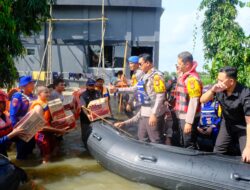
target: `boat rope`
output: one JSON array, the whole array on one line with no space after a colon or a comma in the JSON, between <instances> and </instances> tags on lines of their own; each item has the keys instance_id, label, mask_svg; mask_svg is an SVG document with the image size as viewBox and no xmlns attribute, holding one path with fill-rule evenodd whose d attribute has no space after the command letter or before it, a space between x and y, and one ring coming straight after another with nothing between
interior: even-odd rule
<instances>
[{"instance_id":1,"label":"boat rope","mask_svg":"<svg viewBox=\"0 0 250 190\"><path fill-rule=\"evenodd\" d=\"M89 109L84 106L82 106L82 108L89 112L90 112L95 115L100 119L102 120L114 128L130 137L133 137L133 135L132 135L126 131L118 127L117 127L111 122L99 115Z\"/></svg>"}]
</instances>

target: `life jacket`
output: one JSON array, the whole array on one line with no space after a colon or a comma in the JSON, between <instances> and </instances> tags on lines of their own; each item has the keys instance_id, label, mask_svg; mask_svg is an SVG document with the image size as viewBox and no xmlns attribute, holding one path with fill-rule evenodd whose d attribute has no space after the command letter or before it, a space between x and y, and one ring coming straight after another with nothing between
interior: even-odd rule
<instances>
[{"instance_id":1,"label":"life jacket","mask_svg":"<svg viewBox=\"0 0 250 190\"><path fill-rule=\"evenodd\" d=\"M2 137L8 135L13 129L11 122L11 121L7 115L8 114L3 113L5 117L5 121L1 116L0 119L0 137Z\"/></svg>"},{"instance_id":2,"label":"life jacket","mask_svg":"<svg viewBox=\"0 0 250 190\"><path fill-rule=\"evenodd\" d=\"M201 114L200 123L200 127L217 126L220 124L221 118L221 108L218 101L216 100L211 100L201 106Z\"/></svg>"},{"instance_id":3,"label":"life jacket","mask_svg":"<svg viewBox=\"0 0 250 190\"><path fill-rule=\"evenodd\" d=\"M144 80L140 80L137 84L137 99L140 104L146 106L146 105L150 105L151 101L150 102L150 98L147 93L145 89L145 84Z\"/></svg>"},{"instance_id":4,"label":"life jacket","mask_svg":"<svg viewBox=\"0 0 250 190\"><path fill-rule=\"evenodd\" d=\"M44 102L38 99L38 100L33 101L32 105L30 106L30 110L33 110L36 105L40 105L42 107L43 111L44 111L43 116L45 120L47 125L51 125L51 123L52 119L51 114L49 110L48 103L46 102Z\"/></svg>"},{"instance_id":5,"label":"life jacket","mask_svg":"<svg viewBox=\"0 0 250 190\"><path fill-rule=\"evenodd\" d=\"M21 91L20 90L20 88L16 87L18 88L13 88L9 90L7 94L8 98L7 102L6 103L6 110L9 114L11 100L14 93Z\"/></svg>"},{"instance_id":6,"label":"life jacket","mask_svg":"<svg viewBox=\"0 0 250 190\"><path fill-rule=\"evenodd\" d=\"M175 110L183 113L187 113L188 111L188 107L190 98L188 93L188 89L186 83L186 81L190 78L188 77L193 77L198 80L199 84L202 87L201 81L199 75L196 71L195 69L197 66L197 65L195 62L192 68L189 72L183 74L177 81L177 83L175 93L176 102L175 103ZM200 103L196 111L196 113L200 112Z\"/></svg>"},{"instance_id":7,"label":"life jacket","mask_svg":"<svg viewBox=\"0 0 250 190\"><path fill-rule=\"evenodd\" d=\"M165 84L162 84L162 81L158 80L161 78L158 79L158 75L155 74L162 74L158 71L156 70L152 70L154 71L148 75L146 79L144 78L142 78L139 82L138 80L137 87L137 99L140 105L141 104L143 106L149 106L154 103L152 102L156 99L154 98L150 98L147 92L146 91L146 84L151 77L154 77L153 85L155 90L161 92L159 91L165 90ZM156 79L155 77L156 75L157 77ZM163 87L164 89L162 89Z\"/></svg>"},{"instance_id":8,"label":"life jacket","mask_svg":"<svg viewBox=\"0 0 250 190\"><path fill-rule=\"evenodd\" d=\"M136 85L138 83L137 78L135 74L134 73L131 77L131 85L132 87Z\"/></svg>"},{"instance_id":9,"label":"life jacket","mask_svg":"<svg viewBox=\"0 0 250 190\"><path fill-rule=\"evenodd\" d=\"M100 91L102 95L102 97L109 97L109 92L107 88L103 86L104 87L96 87L96 90Z\"/></svg>"}]
</instances>

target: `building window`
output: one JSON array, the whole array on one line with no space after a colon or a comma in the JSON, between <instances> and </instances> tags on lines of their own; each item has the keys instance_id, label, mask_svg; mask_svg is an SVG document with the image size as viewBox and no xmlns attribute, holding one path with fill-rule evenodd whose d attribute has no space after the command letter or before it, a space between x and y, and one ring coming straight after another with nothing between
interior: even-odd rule
<instances>
[{"instance_id":1,"label":"building window","mask_svg":"<svg viewBox=\"0 0 250 190\"><path fill-rule=\"evenodd\" d=\"M123 68L124 56L125 47L123 46L114 46L114 59L113 66L111 67L116 68Z\"/></svg>"},{"instance_id":2,"label":"building window","mask_svg":"<svg viewBox=\"0 0 250 190\"><path fill-rule=\"evenodd\" d=\"M138 47L132 47L131 55L134 56L139 56L141 54L146 53L151 55L153 59L153 47L144 47L140 46Z\"/></svg>"},{"instance_id":3,"label":"building window","mask_svg":"<svg viewBox=\"0 0 250 190\"><path fill-rule=\"evenodd\" d=\"M89 67L102 67L102 59L100 65L98 65L99 61L100 54L101 48L101 46L99 45L89 45ZM105 46L104 49L105 66L105 68L109 68L112 67L113 63L113 46Z\"/></svg>"},{"instance_id":4,"label":"building window","mask_svg":"<svg viewBox=\"0 0 250 190\"><path fill-rule=\"evenodd\" d=\"M35 55L35 49L29 48L26 49L27 55Z\"/></svg>"}]
</instances>

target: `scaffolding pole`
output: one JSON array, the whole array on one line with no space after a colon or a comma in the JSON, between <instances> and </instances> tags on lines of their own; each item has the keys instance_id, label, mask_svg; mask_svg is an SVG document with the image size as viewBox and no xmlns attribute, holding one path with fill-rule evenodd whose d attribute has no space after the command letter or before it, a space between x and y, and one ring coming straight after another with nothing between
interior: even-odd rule
<instances>
[{"instance_id":1,"label":"scaffolding pole","mask_svg":"<svg viewBox=\"0 0 250 190\"><path fill-rule=\"evenodd\" d=\"M47 70L46 85L47 86L53 82L52 75L52 33L53 29L52 26L52 22L50 19L49 24L49 28L48 43L48 53L47 66ZM50 4L50 16L52 19L52 1Z\"/></svg>"},{"instance_id":2,"label":"scaffolding pole","mask_svg":"<svg viewBox=\"0 0 250 190\"><path fill-rule=\"evenodd\" d=\"M97 71L97 75L99 75L99 68L102 62L102 68L104 71L105 67L105 62L104 47L105 31L106 31L105 22L105 15L104 0L102 0L102 27L101 31L102 29L101 34L101 47L99 57L98 67Z\"/></svg>"},{"instance_id":3,"label":"scaffolding pole","mask_svg":"<svg viewBox=\"0 0 250 190\"><path fill-rule=\"evenodd\" d=\"M52 0L50 3L50 19L46 19L49 24L49 32L50 30L48 37L47 46L48 55L47 59L46 84L47 85L51 84L53 82L52 67L52 34L53 28L52 26L53 22L89 22L100 21L102 22L101 41L101 48L99 58L98 69L102 61L102 67L104 70L105 66L104 47L104 42L106 25L105 25L108 20L105 16L105 0L102 0L102 17L100 18L79 19L58 19L52 18L52 14L53 10L52 11L53 6L52 5ZM99 69L97 70L97 74L98 76ZM45 52L46 54L46 50L45 48ZM42 71L38 72L41 73L41 72Z\"/></svg>"}]
</instances>

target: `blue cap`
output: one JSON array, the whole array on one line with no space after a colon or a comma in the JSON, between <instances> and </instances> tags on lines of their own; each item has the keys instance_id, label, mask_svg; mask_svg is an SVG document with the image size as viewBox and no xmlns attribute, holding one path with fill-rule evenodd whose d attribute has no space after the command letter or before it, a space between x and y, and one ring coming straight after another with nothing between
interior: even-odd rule
<instances>
[{"instance_id":1,"label":"blue cap","mask_svg":"<svg viewBox=\"0 0 250 190\"><path fill-rule=\"evenodd\" d=\"M139 57L137 56L132 56L128 58L128 61L129 63L138 64L139 60Z\"/></svg>"},{"instance_id":2,"label":"blue cap","mask_svg":"<svg viewBox=\"0 0 250 190\"><path fill-rule=\"evenodd\" d=\"M31 76L23 76L19 78L19 87L21 87L25 86L30 83L33 82L34 82L34 81Z\"/></svg>"},{"instance_id":3,"label":"blue cap","mask_svg":"<svg viewBox=\"0 0 250 190\"><path fill-rule=\"evenodd\" d=\"M86 83L86 86L93 85L95 85L96 81L92 79L89 78Z\"/></svg>"}]
</instances>

